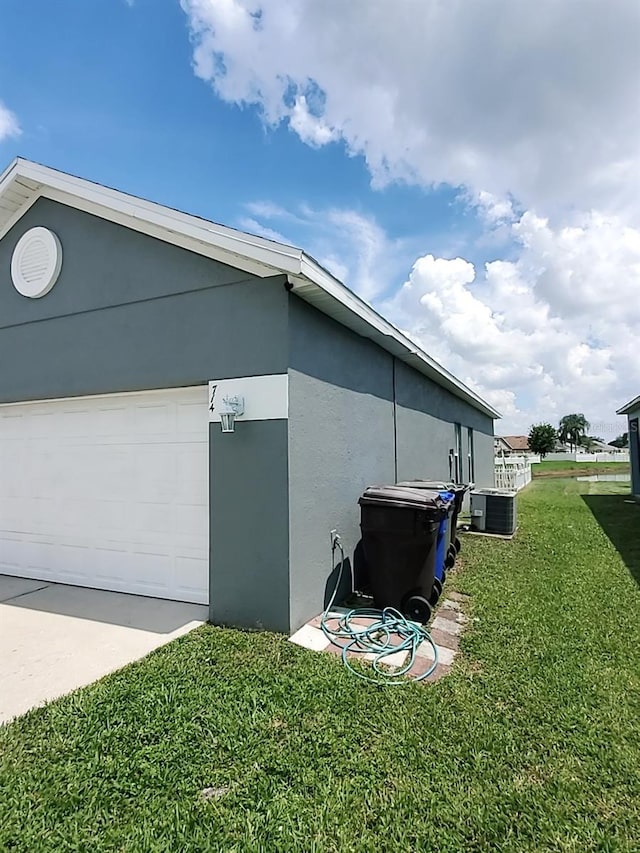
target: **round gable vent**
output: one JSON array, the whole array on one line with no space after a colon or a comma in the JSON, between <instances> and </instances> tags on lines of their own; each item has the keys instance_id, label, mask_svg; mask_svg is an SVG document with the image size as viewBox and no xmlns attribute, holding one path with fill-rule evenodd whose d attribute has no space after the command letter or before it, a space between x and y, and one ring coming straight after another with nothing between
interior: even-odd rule
<instances>
[{"instance_id":1,"label":"round gable vent","mask_svg":"<svg viewBox=\"0 0 640 853\"><path fill-rule=\"evenodd\" d=\"M59 275L62 264L62 248L58 237L51 231L43 227L34 227L24 233L18 242L14 250L11 263L11 274L13 283L18 292L24 296L32 298L38 298L43 296L51 290Z\"/></svg>"}]
</instances>

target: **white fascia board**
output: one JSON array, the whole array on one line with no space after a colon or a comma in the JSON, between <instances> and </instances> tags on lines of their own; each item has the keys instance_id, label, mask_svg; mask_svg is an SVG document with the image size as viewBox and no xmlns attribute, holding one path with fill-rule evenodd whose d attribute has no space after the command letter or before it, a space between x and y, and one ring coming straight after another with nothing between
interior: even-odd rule
<instances>
[{"instance_id":1,"label":"white fascia board","mask_svg":"<svg viewBox=\"0 0 640 853\"><path fill-rule=\"evenodd\" d=\"M22 198L26 193L30 193L38 188L38 182L30 179L21 174L21 166L26 162L16 158L0 175L0 199L6 199L11 200L11 194L16 195Z\"/></svg>"},{"instance_id":2,"label":"white fascia board","mask_svg":"<svg viewBox=\"0 0 640 853\"><path fill-rule=\"evenodd\" d=\"M37 200L41 195L39 191L34 190L32 195L6 220L0 229L0 241L11 229L24 215Z\"/></svg>"},{"instance_id":3,"label":"white fascia board","mask_svg":"<svg viewBox=\"0 0 640 853\"><path fill-rule=\"evenodd\" d=\"M0 175L0 196L1 196L7 185L11 183L19 166L27 162L19 158L15 158L3 171Z\"/></svg>"},{"instance_id":4,"label":"white fascia board","mask_svg":"<svg viewBox=\"0 0 640 853\"><path fill-rule=\"evenodd\" d=\"M0 200L7 200L7 212L13 210L0 227L0 240L35 202L39 196L37 183L21 176L20 171L21 165L25 162L16 157L0 175ZM16 208L14 204L16 195L25 196L25 201ZM25 191L29 193L27 197Z\"/></svg>"},{"instance_id":5,"label":"white fascia board","mask_svg":"<svg viewBox=\"0 0 640 853\"><path fill-rule=\"evenodd\" d=\"M400 358L451 390L455 394L481 410L493 418L501 418L500 413L454 376L370 306L332 276L311 258L303 253L302 262L301 277L318 285L328 294L350 311L362 318L372 331L369 337L379 343L387 350L395 350ZM293 282L294 293L297 285Z\"/></svg>"},{"instance_id":6,"label":"white fascia board","mask_svg":"<svg viewBox=\"0 0 640 853\"><path fill-rule=\"evenodd\" d=\"M242 260L248 261L262 270L262 275L272 275L278 272L296 274L300 268L301 250L251 235L151 202L24 160L18 160L15 165L16 170L26 178L41 185L41 195L114 221L124 223L136 230L146 233L150 227L160 229L165 238L169 234L215 248L219 253L235 258L234 264L243 269ZM160 232L156 231L152 236L159 236Z\"/></svg>"}]
</instances>

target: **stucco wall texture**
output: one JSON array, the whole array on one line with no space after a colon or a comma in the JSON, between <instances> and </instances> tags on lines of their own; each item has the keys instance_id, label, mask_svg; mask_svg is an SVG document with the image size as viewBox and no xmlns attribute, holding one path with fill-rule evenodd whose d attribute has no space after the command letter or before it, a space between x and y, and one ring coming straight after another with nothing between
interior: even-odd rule
<instances>
[{"instance_id":1,"label":"stucco wall texture","mask_svg":"<svg viewBox=\"0 0 640 853\"><path fill-rule=\"evenodd\" d=\"M640 421L640 407L628 413L628 422L629 444L631 475L631 489L632 493L636 498L640 499L640 432L637 425Z\"/></svg>"},{"instance_id":2,"label":"stucco wall texture","mask_svg":"<svg viewBox=\"0 0 640 853\"><path fill-rule=\"evenodd\" d=\"M336 578L331 576L331 530L338 530L352 569L356 547L360 538L358 498L367 486L417 478L449 478L449 452L454 446L454 422L462 424L462 457L467 459L467 426L473 429L475 481L480 486L494 485L493 421L369 341L359 337L293 296L290 306L289 512L290 526L290 622L293 630L321 609Z\"/></svg>"}]
</instances>

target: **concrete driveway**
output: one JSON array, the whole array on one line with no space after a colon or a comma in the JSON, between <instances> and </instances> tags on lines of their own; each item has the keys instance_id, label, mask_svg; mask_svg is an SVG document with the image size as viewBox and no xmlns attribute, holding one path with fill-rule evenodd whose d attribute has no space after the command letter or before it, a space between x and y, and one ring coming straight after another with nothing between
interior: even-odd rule
<instances>
[{"instance_id":1,"label":"concrete driveway","mask_svg":"<svg viewBox=\"0 0 640 853\"><path fill-rule=\"evenodd\" d=\"M206 621L208 614L207 606L168 601L131 595L29 580L0 575L0 724L37 706L88 684L182 635Z\"/></svg>"}]
</instances>

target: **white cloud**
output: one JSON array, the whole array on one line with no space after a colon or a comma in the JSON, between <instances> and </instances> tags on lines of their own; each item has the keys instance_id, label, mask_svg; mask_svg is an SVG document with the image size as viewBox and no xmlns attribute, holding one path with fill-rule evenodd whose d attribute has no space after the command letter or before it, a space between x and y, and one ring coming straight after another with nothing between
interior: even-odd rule
<instances>
[{"instance_id":1,"label":"white cloud","mask_svg":"<svg viewBox=\"0 0 640 853\"><path fill-rule=\"evenodd\" d=\"M291 244L300 245L319 262L366 300L371 302L380 297L391 283L399 281L418 250L415 241L391 239L373 218L352 209L336 208L316 209L302 203L292 211L267 201L254 201L245 206L253 216L239 218L237 225L250 232Z\"/></svg>"},{"instance_id":2,"label":"white cloud","mask_svg":"<svg viewBox=\"0 0 640 853\"><path fill-rule=\"evenodd\" d=\"M302 141L318 147L336 139L338 134L335 130L331 128L320 118L312 114L309 108L306 96L302 94L296 97L289 119L291 128L298 133Z\"/></svg>"},{"instance_id":3,"label":"white cloud","mask_svg":"<svg viewBox=\"0 0 640 853\"><path fill-rule=\"evenodd\" d=\"M0 103L0 141L1 141L7 138L16 137L21 134L21 129L16 115L1 102Z\"/></svg>"},{"instance_id":4,"label":"white cloud","mask_svg":"<svg viewBox=\"0 0 640 853\"><path fill-rule=\"evenodd\" d=\"M289 217L289 212L284 208L269 201L255 201L247 204L246 207L249 212L255 216L269 219L276 218L285 219Z\"/></svg>"},{"instance_id":5,"label":"white cloud","mask_svg":"<svg viewBox=\"0 0 640 853\"><path fill-rule=\"evenodd\" d=\"M640 317L640 235L604 218L589 216L572 226L552 229L547 222L526 212L509 225L520 248L517 261L493 261L478 269L462 258L448 260L427 255L417 259L403 288L383 305L384 311L423 344L426 348L497 406L514 428L525 429L540 418L555 421L567 409L584 411L590 419L609 422L609 438L620 429L612 413L640 387L640 365L635 354Z\"/></svg>"},{"instance_id":6,"label":"white cloud","mask_svg":"<svg viewBox=\"0 0 640 853\"><path fill-rule=\"evenodd\" d=\"M238 221L238 226L247 233L263 237L266 239L281 243L287 244L288 242L285 236L278 231L268 227L252 217L240 217Z\"/></svg>"},{"instance_id":7,"label":"white cloud","mask_svg":"<svg viewBox=\"0 0 640 853\"><path fill-rule=\"evenodd\" d=\"M438 257L426 239L410 256L414 243L390 239L373 219L362 212L250 209L256 220L276 218L278 230L302 235L299 241L353 288L374 302L458 375L481 392L508 416L504 429L524 428L534 420L555 419L571 408L616 426L612 412L640 388L640 365L636 357L640 310L640 100L637 95L640 72L640 4L635 0L540 0L536 3L491 0L481 3L432 0L349 0L181 0L192 32L195 71L226 101L256 106L270 127L284 122L310 147L342 140L348 153L364 157L375 187L400 180L428 188L444 183L457 188L485 225L486 235L473 247L460 248L460 258ZM492 246L496 250L489 262L476 268L465 257ZM406 278L406 284L392 297L389 290Z\"/></svg>"},{"instance_id":8,"label":"white cloud","mask_svg":"<svg viewBox=\"0 0 640 853\"><path fill-rule=\"evenodd\" d=\"M492 194L500 200L511 194L526 208L542 209L549 214L569 206L640 212L640 103L636 93L640 76L640 4L633 0L602 3L595 0L540 0L536 3L496 0L474 3L404 0L401 4L358 0L180 0L189 20L194 46L195 71L225 100L258 105L269 125L285 120L303 140L317 146L341 138L352 152L364 155L375 181L407 180L428 186L442 182Z\"/></svg>"}]
</instances>

